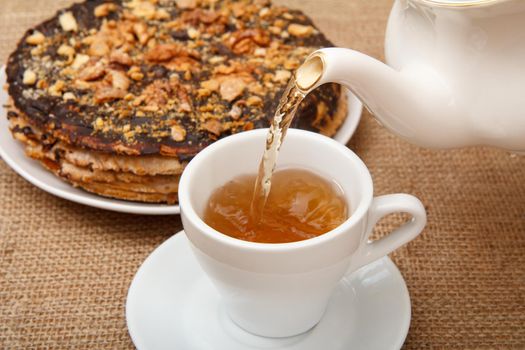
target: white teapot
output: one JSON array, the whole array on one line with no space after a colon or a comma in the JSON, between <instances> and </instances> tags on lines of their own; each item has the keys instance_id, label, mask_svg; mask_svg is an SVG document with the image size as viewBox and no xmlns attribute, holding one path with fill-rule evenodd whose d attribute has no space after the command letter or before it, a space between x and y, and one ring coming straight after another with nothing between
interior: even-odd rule
<instances>
[{"instance_id":1,"label":"white teapot","mask_svg":"<svg viewBox=\"0 0 525 350\"><path fill-rule=\"evenodd\" d=\"M310 90L324 83L335 82L346 86L359 97L371 112L384 126L408 141L423 146L437 148L448 148L472 145L489 145L517 152L525 152L525 0L396 0L389 19L385 45L387 65L375 59L350 49L336 48L322 49L313 53L297 71L297 85L304 90Z\"/></svg>"}]
</instances>

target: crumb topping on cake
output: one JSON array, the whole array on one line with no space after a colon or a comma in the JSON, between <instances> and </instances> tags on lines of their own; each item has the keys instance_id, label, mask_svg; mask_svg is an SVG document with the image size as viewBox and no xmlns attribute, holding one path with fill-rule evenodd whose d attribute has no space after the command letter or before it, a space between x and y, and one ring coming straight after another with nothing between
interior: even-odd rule
<instances>
[{"instance_id":1,"label":"crumb topping on cake","mask_svg":"<svg viewBox=\"0 0 525 350\"><path fill-rule=\"evenodd\" d=\"M8 67L9 91L17 107L46 130L65 141L97 150L129 154L159 153L173 156L192 155L207 144L224 135L266 126L280 95L293 72L311 51L331 44L301 12L273 5L267 0L244 1L222 0L136 0L111 2L97 0L75 5L61 12L54 18L27 32L17 49L10 57ZM335 111L340 89L334 85L327 85L311 96L299 114L314 111L314 128L321 129ZM318 120L320 107L329 118Z\"/></svg>"}]
</instances>

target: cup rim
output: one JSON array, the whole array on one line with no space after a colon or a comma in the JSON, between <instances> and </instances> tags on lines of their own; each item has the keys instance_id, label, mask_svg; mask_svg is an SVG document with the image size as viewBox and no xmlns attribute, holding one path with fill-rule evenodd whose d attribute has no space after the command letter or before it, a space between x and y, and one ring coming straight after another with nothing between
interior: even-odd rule
<instances>
[{"instance_id":1,"label":"cup rim","mask_svg":"<svg viewBox=\"0 0 525 350\"><path fill-rule=\"evenodd\" d=\"M213 240L234 248L238 248L261 252L276 252L302 249L330 241L357 224L367 212L371 204L373 196L373 184L371 176L364 162L350 149L329 137L316 133L299 129L289 129L286 136L301 135L310 138L312 142L324 143L332 148L337 152L343 153L353 161L356 166L360 170L361 186L363 192L362 198L352 214L341 224L332 230L315 237L299 241L280 243L267 243L247 241L229 236L209 226L196 212L192 205L188 189L191 184L193 172L211 155L217 152L226 145L233 142L241 141L247 138L258 137L260 133L266 135L268 128L247 131L228 136L213 143L201 151L188 163L181 176L179 184L179 203L181 210L181 215L193 223L202 234Z\"/></svg>"}]
</instances>

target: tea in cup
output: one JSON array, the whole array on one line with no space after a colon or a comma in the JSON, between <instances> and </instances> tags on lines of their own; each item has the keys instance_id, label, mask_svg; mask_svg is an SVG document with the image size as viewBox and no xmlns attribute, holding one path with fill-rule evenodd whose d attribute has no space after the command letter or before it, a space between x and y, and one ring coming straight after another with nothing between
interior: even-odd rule
<instances>
[{"instance_id":1,"label":"tea in cup","mask_svg":"<svg viewBox=\"0 0 525 350\"><path fill-rule=\"evenodd\" d=\"M289 168L275 172L271 179L271 191L262 206L253 205L260 197L254 196L257 174L243 175L236 177L214 191L208 201L203 219L209 226L222 233L242 240L264 243L284 243L298 241L315 237L330 231L338 226L348 218L348 207L340 186L334 182L328 180L309 170L300 168Z\"/></svg>"}]
</instances>

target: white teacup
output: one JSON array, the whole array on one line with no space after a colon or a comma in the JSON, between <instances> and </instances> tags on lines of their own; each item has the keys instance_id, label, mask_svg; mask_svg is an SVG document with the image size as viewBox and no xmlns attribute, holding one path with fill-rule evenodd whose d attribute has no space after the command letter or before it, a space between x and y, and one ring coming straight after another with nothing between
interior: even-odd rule
<instances>
[{"instance_id":1,"label":"white teacup","mask_svg":"<svg viewBox=\"0 0 525 350\"><path fill-rule=\"evenodd\" d=\"M318 237L296 242L275 244L248 242L225 235L208 226L201 218L212 191L239 175L256 173L265 144L267 128L238 134L219 140L199 153L187 166L180 180L179 197L183 225L199 263L217 288L231 318L237 325L254 334L272 337L285 337L305 332L317 324L322 316L333 290L342 277L371 262L382 257L413 239L420 234L426 223L426 215L424 207L416 197L406 194L396 194L373 197L373 186L370 174L363 162L348 148L325 136L301 130L289 130L279 155L278 167L297 167L309 169L328 179L336 181L343 189L351 214L349 218L337 228ZM370 243L368 239L377 221L386 215L397 212L404 212L413 215L411 220L385 237Z\"/></svg>"}]
</instances>

